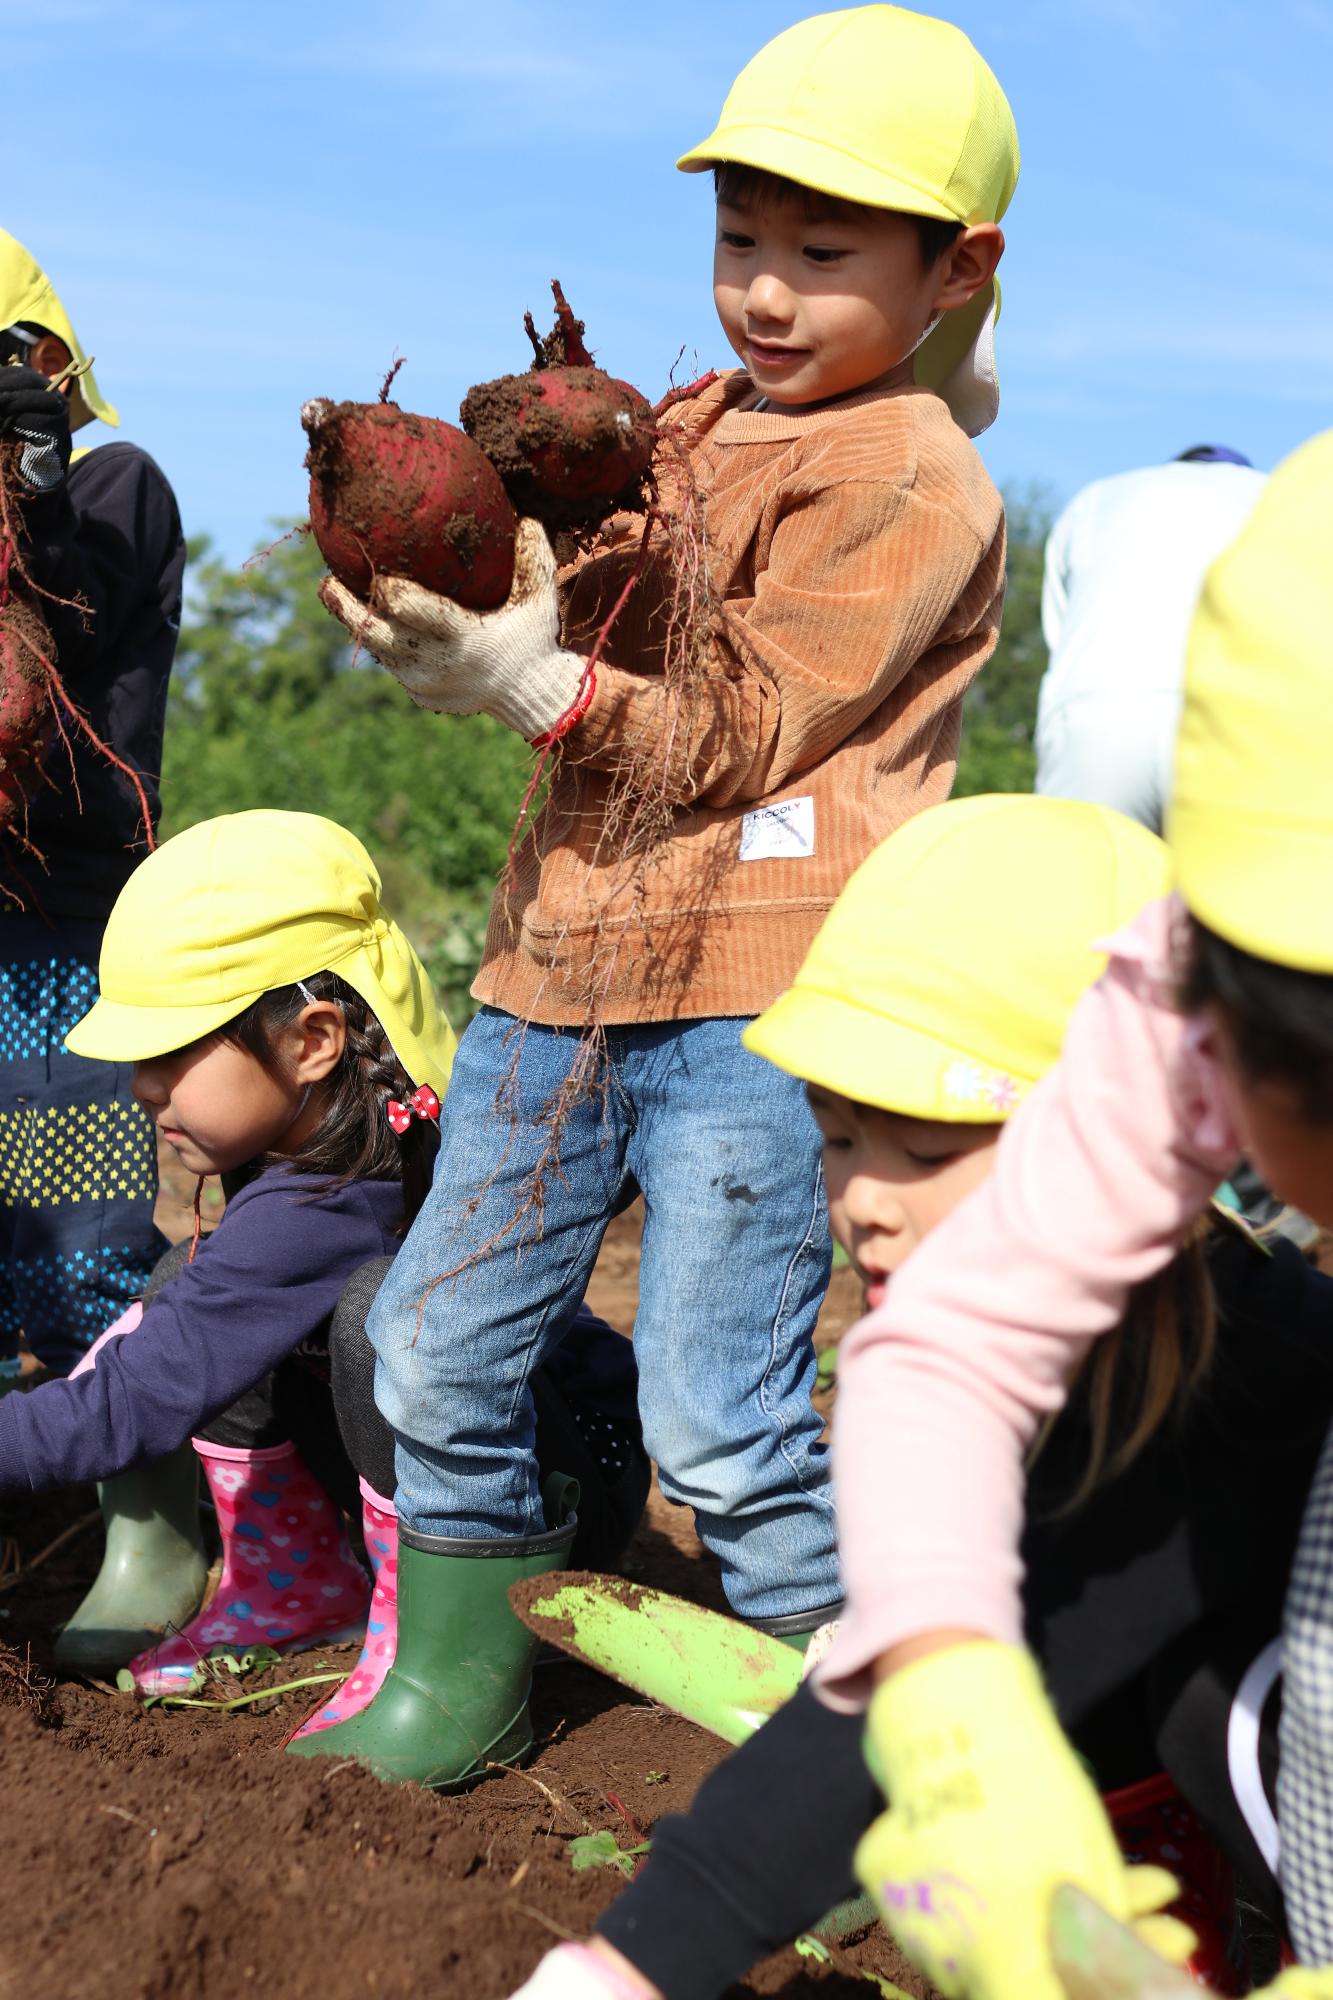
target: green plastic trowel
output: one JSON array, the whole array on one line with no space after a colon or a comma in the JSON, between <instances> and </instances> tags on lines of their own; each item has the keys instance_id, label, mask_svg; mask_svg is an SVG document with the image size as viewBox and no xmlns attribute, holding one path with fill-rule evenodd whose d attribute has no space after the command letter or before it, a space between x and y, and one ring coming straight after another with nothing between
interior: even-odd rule
<instances>
[{"instance_id":1,"label":"green plastic trowel","mask_svg":"<svg viewBox=\"0 0 1333 2000\"><path fill-rule=\"evenodd\" d=\"M802 1677L803 1657L779 1639L661 1591L637 1586L625 1578L586 1572L561 1572L511 1585L509 1595L515 1614L540 1638L732 1744L740 1745L797 1691Z\"/></svg>"},{"instance_id":2,"label":"green plastic trowel","mask_svg":"<svg viewBox=\"0 0 1333 2000\"><path fill-rule=\"evenodd\" d=\"M509 1598L517 1617L540 1638L737 1747L746 1740L795 1693L802 1680L804 1656L780 1639L656 1589L638 1587L625 1578L586 1572L562 1572L510 1585ZM840 1904L812 1927L815 1937L835 1942L877 1921L874 1904L863 1895Z\"/></svg>"},{"instance_id":3,"label":"green plastic trowel","mask_svg":"<svg viewBox=\"0 0 1333 2000\"><path fill-rule=\"evenodd\" d=\"M1129 1930L1110 1917L1096 1902L1074 1886L1063 1886L1053 1896L1050 1937L1054 1966L1068 2000L1181 2000L1191 1995L1198 2000L1199 1987L1186 1975L1151 1951Z\"/></svg>"}]
</instances>

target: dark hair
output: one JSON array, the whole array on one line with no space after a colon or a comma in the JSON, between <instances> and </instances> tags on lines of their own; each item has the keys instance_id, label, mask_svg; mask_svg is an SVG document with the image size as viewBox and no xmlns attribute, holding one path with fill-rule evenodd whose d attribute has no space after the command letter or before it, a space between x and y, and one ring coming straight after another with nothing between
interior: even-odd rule
<instances>
[{"instance_id":1,"label":"dark hair","mask_svg":"<svg viewBox=\"0 0 1333 2000\"><path fill-rule=\"evenodd\" d=\"M1089 1346L1068 1387L1071 1405L1077 1397L1087 1429L1087 1451L1077 1489L1055 1511L1056 1518L1076 1509L1103 1483L1121 1475L1169 1419L1181 1414L1211 1365L1216 1345L1216 1307L1206 1251L1215 1228L1236 1226L1208 1212L1187 1232L1169 1266L1130 1290L1120 1324ZM1044 1450L1058 1419L1054 1413L1041 1424L1026 1459L1029 1468ZM884 1108L852 1099L859 1116L884 1117Z\"/></svg>"},{"instance_id":2,"label":"dark hair","mask_svg":"<svg viewBox=\"0 0 1333 2000\"><path fill-rule=\"evenodd\" d=\"M1080 1506L1100 1484L1123 1473L1173 1413L1179 1415L1207 1372L1216 1348L1216 1309L1207 1260L1207 1247L1215 1228L1227 1226L1206 1213L1194 1226L1168 1267L1132 1290L1120 1326L1092 1344L1070 1385L1070 1398L1081 1400L1089 1430L1089 1448L1082 1479L1060 1514ZM1040 1433L1031 1457L1035 1457L1050 1433L1050 1423Z\"/></svg>"},{"instance_id":3,"label":"dark hair","mask_svg":"<svg viewBox=\"0 0 1333 2000\"><path fill-rule=\"evenodd\" d=\"M1246 1076L1257 1082L1273 1080L1288 1085L1311 1123L1333 1123L1333 975L1309 972L1263 960L1220 937L1190 915L1189 956L1178 998L1183 1010L1194 1014L1212 1005L1221 1014Z\"/></svg>"},{"instance_id":4,"label":"dark hair","mask_svg":"<svg viewBox=\"0 0 1333 2000\"><path fill-rule=\"evenodd\" d=\"M1193 463L1228 463L1252 469L1252 462L1249 457L1232 447L1219 444L1200 444L1186 449L1177 454L1176 462Z\"/></svg>"},{"instance_id":5,"label":"dark hair","mask_svg":"<svg viewBox=\"0 0 1333 2000\"><path fill-rule=\"evenodd\" d=\"M796 208L811 223L856 218L874 210L868 205L834 197L778 174L734 162L721 162L713 168L713 178L717 200L739 206L777 204ZM923 267L929 269L963 231L963 223L902 211L893 211L902 214L916 229Z\"/></svg>"},{"instance_id":6,"label":"dark hair","mask_svg":"<svg viewBox=\"0 0 1333 2000\"><path fill-rule=\"evenodd\" d=\"M303 1173L326 1176L329 1188L340 1188L358 1180L401 1180L405 1231L420 1210L429 1188L438 1138L438 1126L414 1117L400 1138L389 1123L386 1106L391 1098L406 1099L414 1089L380 1022L362 996L334 973L320 970L297 985L276 988L264 994L218 1033L218 1039L248 1051L271 1075L282 1075L275 1045L279 1034L294 1024L310 999L335 1003L343 1013L347 1037L339 1063L320 1087L325 1097L325 1116L290 1164Z\"/></svg>"}]
</instances>

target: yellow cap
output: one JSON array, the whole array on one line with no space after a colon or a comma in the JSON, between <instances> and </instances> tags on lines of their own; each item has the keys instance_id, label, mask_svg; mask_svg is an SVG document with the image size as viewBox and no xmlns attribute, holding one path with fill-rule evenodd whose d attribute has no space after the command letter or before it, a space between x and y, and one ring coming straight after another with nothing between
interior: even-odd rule
<instances>
[{"instance_id":1,"label":"yellow cap","mask_svg":"<svg viewBox=\"0 0 1333 2000\"><path fill-rule=\"evenodd\" d=\"M1333 973L1333 774L1330 770L1328 725L1333 706L1333 430L1303 446L1274 471L1241 535L1209 569L1189 639L1184 703L1166 831L1181 894L1201 922L1239 947L1278 964L1319 973Z\"/></svg>"},{"instance_id":2,"label":"yellow cap","mask_svg":"<svg viewBox=\"0 0 1333 2000\"><path fill-rule=\"evenodd\" d=\"M33 323L58 336L68 346L75 361L81 363L87 358L67 315L48 278L25 247L4 229L0 229L0 331L16 323ZM71 429L76 429L96 419L117 427L120 421L117 411L103 397L90 370L85 371L71 386L70 403Z\"/></svg>"},{"instance_id":3,"label":"yellow cap","mask_svg":"<svg viewBox=\"0 0 1333 2000\"><path fill-rule=\"evenodd\" d=\"M1019 176L1018 140L1010 107L993 73L965 35L950 23L891 5L871 5L813 16L778 35L751 60L731 88L713 134L677 161L682 171L702 171L723 161L766 170L843 200L969 224L999 222L1010 202ZM970 436L992 423L999 407L993 335L999 311L999 287L994 281L965 307L949 312L916 352L916 381L939 392Z\"/></svg>"},{"instance_id":4,"label":"yellow cap","mask_svg":"<svg viewBox=\"0 0 1333 2000\"><path fill-rule=\"evenodd\" d=\"M351 833L325 818L304 813L256 810L205 820L174 837L140 863L116 900L104 934L99 965L100 998L66 1038L75 1054L116 1062L142 1061L179 1050L230 1022L262 994L328 969L346 981L370 1005L412 1081L445 1092L456 1043L417 953L379 904L380 878L365 848Z\"/></svg>"},{"instance_id":5,"label":"yellow cap","mask_svg":"<svg viewBox=\"0 0 1333 2000\"><path fill-rule=\"evenodd\" d=\"M1143 827L1102 806L1041 796L986 796L947 803L923 812L885 840L852 876L817 935L792 987L744 1032L743 1043L784 1070L849 1098L908 1116L962 1123L1001 1122L1057 1059L1071 1009L1106 964L1096 944L1169 889L1169 864L1165 845Z\"/></svg>"}]
</instances>

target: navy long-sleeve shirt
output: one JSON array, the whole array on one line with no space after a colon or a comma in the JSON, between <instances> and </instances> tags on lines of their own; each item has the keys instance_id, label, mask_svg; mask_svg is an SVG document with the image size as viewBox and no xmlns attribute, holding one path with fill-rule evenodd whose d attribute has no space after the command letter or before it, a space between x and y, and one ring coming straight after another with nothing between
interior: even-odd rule
<instances>
[{"instance_id":1,"label":"navy long-sleeve shirt","mask_svg":"<svg viewBox=\"0 0 1333 2000\"><path fill-rule=\"evenodd\" d=\"M39 1492L66 1484L98 1480L172 1450L224 1409L307 1339L325 1333L341 1292L358 1266L398 1249L402 1191L394 1181L359 1181L329 1192L320 1178L273 1167L234 1194L217 1229L200 1246L195 1258L148 1305L138 1330L105 1346L89 1372L0 1399L0 1496Z\"/></svg>"},{"instance_id":2,"label":"navy long-sleeve shirt","mask_svg":"<svg viewBox=\"0 0 1333 2000\"><path fill-rule=\"evenodd\" d=\"M398 1249L403 1208L402 1187L391 1181L360 1181L330 1191L325 1178L273 1166L231 1195L222 1220L188 1264L151 1300L136 1331L106 1343L89 1372L0 1399L0 1499L104 1478L172 1450L204 1426L307 1340L324 1338L341 1293L357 1268ZM629 1343L583 1306L548 1364L546 1370L565 1397L628 1423L635 1422L637 1376Z\"/></svg>"},{"instance_id":3,"label":"navy long-sleeve shirt","mask_svg":"<svg viewBox=\"0 0 1333 2000\"><path fill-rule=\"evenodd\" d=\"M98 447L74 463L60 488L24 503L25 568L48 597L40 599L63 686L103 740L141 775L156 823L167 688L179 629L185 549L176 501L166 478L148 454L126 441ZM139 803L132 785L65 718L75 766L57 736L43 764L52 784L34 790L26 832L46 866L8 845L0 851L0 882L25 904L53 918L104 921L126 878L146 850ZM61 600L80 600L86 611L75 610Z\"/></svg>"}]
</instances>

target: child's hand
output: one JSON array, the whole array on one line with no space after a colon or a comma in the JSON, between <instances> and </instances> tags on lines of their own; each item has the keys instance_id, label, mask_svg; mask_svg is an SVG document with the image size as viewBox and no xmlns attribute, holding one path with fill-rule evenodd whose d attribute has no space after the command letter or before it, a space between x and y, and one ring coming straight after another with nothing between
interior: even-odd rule
<instances>
[{"instance_id":1,"label":"child's hand","mask_svg":"<svg viewBox=\"0 0 1333 2000\"><path fill-rule=\"evenodd\" d=\"M393 673L420 707L461 716L485 711L532 742L545 742L565 733L585 710L593 693L593 676L578 656L560 648L555 560L541 524L523 519L518 527L513 584L506 604L490 613L476 613L405 578L385 578L376 583L370 608L330 576L321 586L320 599L356 640Z\"/></svg>"},{"instance_id":2,"label":"child's hand","mask_svg":"<svg viewBox=\"0 0 1333 2000\"><path fill-rule=\"evenodd\" d=\"M589 1944L571 1943L559 1946L545 1957L530 1980L513 1996L511 2000L660 2000L657 1989L641 1978L627 1960L598 1939Z\"/></svg>"},{"instance_id":3,"label":"child's hand","mask_svg":"<svg viewBox=\"0 0 1333 2000\"><path fill-rule=\"evenodd\" d=\"M1059 1885L1073 1882L1122 1919L1145 1919L1139 1932L1172 1960L1184 1959L1195 1942L1183 1924L1155 1914L1178 1893L1174 1880L1161 1869L1127 1869L1094 1786L1083 1772L1047 1702L1034 1661L1018 1648L981 1640L930 1654L885 1680L870 1703L868 1746L891 1806L866 1835L856 1854L857 1870L904 1950L943 1994L977 2000L1063 2000L1048 1941L1052 1896Z\"/></svg>"},{"instance_id":4,"label":"child's hand","mask_svg":"<svg viewBox=\"0 0 1333 2000\"><path fill-rule=\"evenodd\" d=\"M42 372L19 364L0 367L0 438L12 438L22 446L19 470L24 483L40 493L61 483L71 458L70 415L67 399Z\"/></svg>"}]
</instances>

